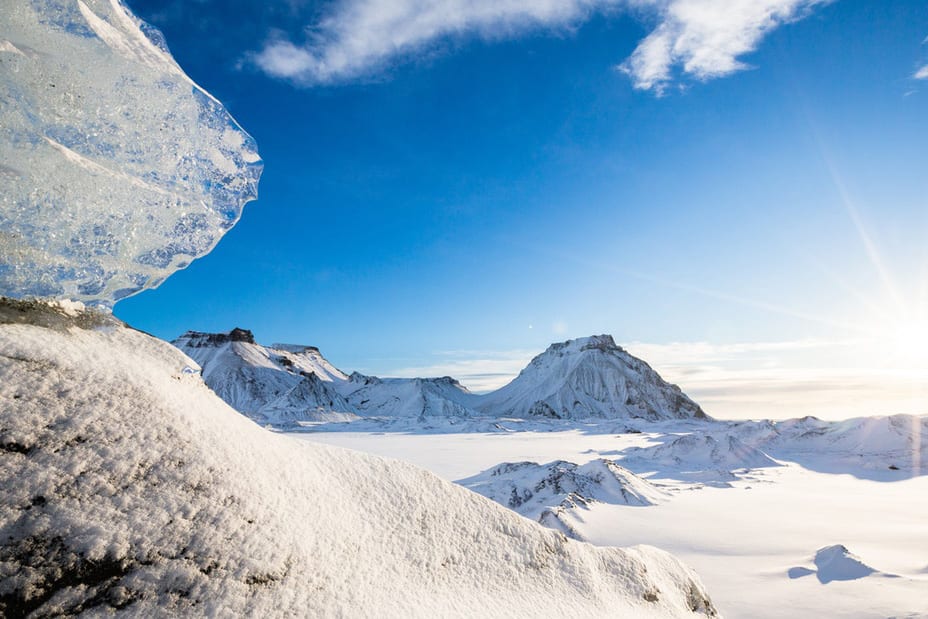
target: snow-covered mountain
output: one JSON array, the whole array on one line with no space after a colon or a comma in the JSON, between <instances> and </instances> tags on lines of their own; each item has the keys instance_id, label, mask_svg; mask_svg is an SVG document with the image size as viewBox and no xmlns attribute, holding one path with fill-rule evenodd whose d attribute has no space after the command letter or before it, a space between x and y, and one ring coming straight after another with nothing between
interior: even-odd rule
<instances>
[{"instance_id":1,"label":"snow-covered mountain","mask_svg":"<svg viewBox=\"0 0 928 619\"><path fill-rule=\"evenodd\" d=\"M172 343L184 352L200 366L204 380L217 395L238 411L262 423L283 424L298 421L317 421L349 419L355 417L355 410L334 387L335 383L348 381L348 376L329 363L315 347L278 344L268 347L257 344L251 331L236 328L226 334L206 333L189 331Z\"/></svg>"},{"instance_id":2,"label":"snow-covered mountain","mask_svg":"<svg viewBox=\"0 0 928 619\"><path fill-rule=\"evenodd\" d=\"M235 329L226 334L189 332L172 342L200 365L205 382L228 404L259 422L283 425L303 421L344 421L362 417L419 419L436 418L509 417L531 419L622 419L639 418L649 420L708 419L704 412L676 386L665 382L649 365L625 352L606 334L554 344L536 358L509 385L487 395L472 394L454 378L381 378L354 373L349 376L332 366L315 347L276 344L269 347L258 345L249 331Z\"/></svg>"},{"instance_id":3,"label":"snow-covered mountain","mask_svg":"<svg viewBox=\"0 0 928 619\"><path fill-rule=\"evenodd\" d=\"M192 361L176 349L100 313L77 313L47 305L0 300L0 533L0 616L108 615L149 616L412 616L578 616L683 617L717 614L695 574L672 556L653 547L605 548L575 543L459 486L406 463L302 441L262 430L222 402L189 367ZM262 356L241 332L214 344L255 354L264 367L280 361Z\"/></svg>"},{"instance_id":4,"label":"snow-covered mountain","mask_svg":"<svg viewBox=\"0 0 928 619\"><path fill-rule=\"evenodd\" d=\"M649 420L684 419L708 419L701 408L675 385L667 383L648 364L624 351L609 335L599 335L553 344L543 353L535 357L512 382L482 399L478 406L481 412L501 416L526 417L549 417L567 419L605 418L641 418Z\"/></svg>"},{"instance_id":5,"label":"snow-covered mountain","mask_svg":"<svg viewBox=\"0 0 928 619\"><path fill-rule=\"evenodd\" d=\"M172 343L200 365L205 382L227 403L258 422L282 425L304 421L348 421L363 416L403 418L436 417L468 417L476 414L468 405L476 397L452 378L380 378L353 373L349 376L328 362L314 346L275 344L267 347L256 343L251 332L243 329L235 329L225 334L187 332Z\"/></svg>"}]
</instances>

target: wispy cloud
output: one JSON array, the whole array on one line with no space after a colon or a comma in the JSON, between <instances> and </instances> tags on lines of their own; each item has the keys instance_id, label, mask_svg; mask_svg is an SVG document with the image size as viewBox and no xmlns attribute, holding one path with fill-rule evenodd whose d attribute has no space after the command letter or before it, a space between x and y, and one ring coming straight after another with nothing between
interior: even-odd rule
<instances>
[{"instance_id":1,"label":"wispy cloud","mask_svg":"<svg viewBox=\"0 0 928 619\"><path fill-rule=\"evenodd\" d=\"M738 58L755 50L765 35L781 25L802 18L818 5L824 4L829 0L671 0L659 4L660 20L658 25L638 46L630 57L618 67L630 76L636 88L661 92L674 80L674 69L678 67L685 74L700 80L707 80L724 76L749 67Z\"/></svg>"},{"instance_id":2,"label":"wispy cloud","mask_svg":"<svg viewBox=\"0 0 928 619\"><path fill-rule=\"evenodd\" d=\"M272 34L262 50L252 55L251 60L268 75L306 86L349 81L375 73L389 64L426 51L440 40L465 35L494 39L512 38L530 30L567 30L577 27L594 14L627 11L656 20L656 27L618 68L628 74L637 88L662 92L679 74L704 81L726 75L747 67L738 57L755 50L764 36L778 26L805 16L811 9L832 0L395 0L389 3L378 0L338 0L320 19L306 27L306 41L294 42L279 32Z\"/></svg>"},{"instance_id":3,"label":"wispy cloud","mask_svg":"<svg viewBox=\"0 0 928 619\"><path fill-rule=\"evenodd\" d=\"M454 377L470 390L476 393L488 392L502 387L513 379L539 351L519 350L507 351L449 351L437 353L439 360L432 364L412 367L402 367L390 371L389 375L399 377L425 377L448 376Z\"/></svg>"},{"instance_id":4,"label":"wispy cloud","mask_svg":"<svg viewBox=\"0 0 928 619\"><path fill-rule=\"evenodd\" d=\"M928 79L928 62L919 67L915 72L912 77L915 79L921 80ZM922 42L922 46L928 45L928 36Z\"/></svg>"}]
</instances>

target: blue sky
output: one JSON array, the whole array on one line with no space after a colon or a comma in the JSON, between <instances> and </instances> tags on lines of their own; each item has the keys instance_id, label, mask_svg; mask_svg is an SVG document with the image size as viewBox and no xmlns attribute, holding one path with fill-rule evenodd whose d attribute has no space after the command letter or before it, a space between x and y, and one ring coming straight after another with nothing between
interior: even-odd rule
<instances>
[{"instance_id":1,"label":"blue sky","mask_svg":"<svg viewBox=\"0 0 928 619\"><path fill-rule=\"evenodd\" d=\"M928 131L928 4L911 1L714 0L408 1L285 2L130 0L132 10L161 29L177 61L193 78L222 101L257 141L265 166L258 198L214 251L159 287L118 303L114 312L132 325L169 340L188 329L217 331L246 326L263 342L314 343L341 368L385 375L453 373L478 390L497 385L552 341L609 332L722 416L928 412L928 242L928 172L924 150Z\"/></svg>"}]
</instances>

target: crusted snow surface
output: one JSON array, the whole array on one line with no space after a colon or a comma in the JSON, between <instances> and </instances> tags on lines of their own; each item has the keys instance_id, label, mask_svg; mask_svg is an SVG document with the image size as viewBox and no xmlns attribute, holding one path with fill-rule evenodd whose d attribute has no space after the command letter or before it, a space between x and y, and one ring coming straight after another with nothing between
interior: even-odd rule
<instances>
[{"instance_id":1,"label":"crusted snow surface","mask_svg":"<svg viewBox=\"0 0 928 619\"><path fill-rule=\"evenodd\" d=\"M332 447L315 445L263 430L226 406L189 368L191 360L169 345L94 314L70 316L58 310L15 307L0 316L0 418L0 615L51 614L122 609L137 615L306 616L684 616L715 613L696 576L672 556L653 548L609 549L573 542L469 491L408 464Z\"/></svg>"},{"instance_id":2,"label":"crusted snow surface","mask_svg":"<svg viewBox=\"0 0 928 619\"><path fill-rule=\"evenodd\" d=\"M648 420L706 418L705 412L675 385L667 383L646 363L621 349L609 335L599 335L553 344L543 353L535 357L525 369L509 384L483 398L477 408L483 412L516 417L547 417L576 419L599 418L643 418Z\"/></svg>"},{"instance_id":3,"label":"crusted snow surface","mask_svg":"<svg viewBox=\"0 0 928 619\"><path fill-rule=\"evenodd\" d=\"M462 485L502 504L529 518L538 519L546 509L557 507L570 508L590 506L594 501L620 505L643 506L653 505L667 498L667 494L632 472L607 459L600 458L581 465L561 460L545 464L530 462L504 463L471 477L457 481Z\"/></svg>"},{"instance_id":4,"label":"crusted snow surface","mask_svg":"<svg viewBox=\"0 0 928 619\"><path fill-rule=\"evenodd\" d=\"M166 277L212 249L224 233L238 221L244 203L255 198L262 166L253 141L217 101L191 81L172 59L159 32L136 18L119 0L34 0L4 3L0 15L0 159L0 296L65 298L108 307L123 297L158 285Z\"/></svg>"}]
</instances>

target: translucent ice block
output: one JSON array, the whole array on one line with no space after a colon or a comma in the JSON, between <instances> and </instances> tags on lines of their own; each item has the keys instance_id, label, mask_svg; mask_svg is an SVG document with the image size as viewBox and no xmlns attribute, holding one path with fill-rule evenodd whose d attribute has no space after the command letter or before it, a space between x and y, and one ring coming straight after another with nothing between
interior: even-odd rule
<instances>
[{"instance_id":1,"label":"translucent ice block","mask_svg":"<svg viewBox=\"0 0 928 619\"><path fill-rule=\"evenodd\" d=\"M17 0L5 3L0 12L0 295L20 298L32 296L73 299L102 307L161 282L170 274L209 252L240 216L244 203L255 198L262 167L254 142L217 101L186 76L167 51L160 33L135 17L117 0Z\"/></svg>"}]
</instances>

